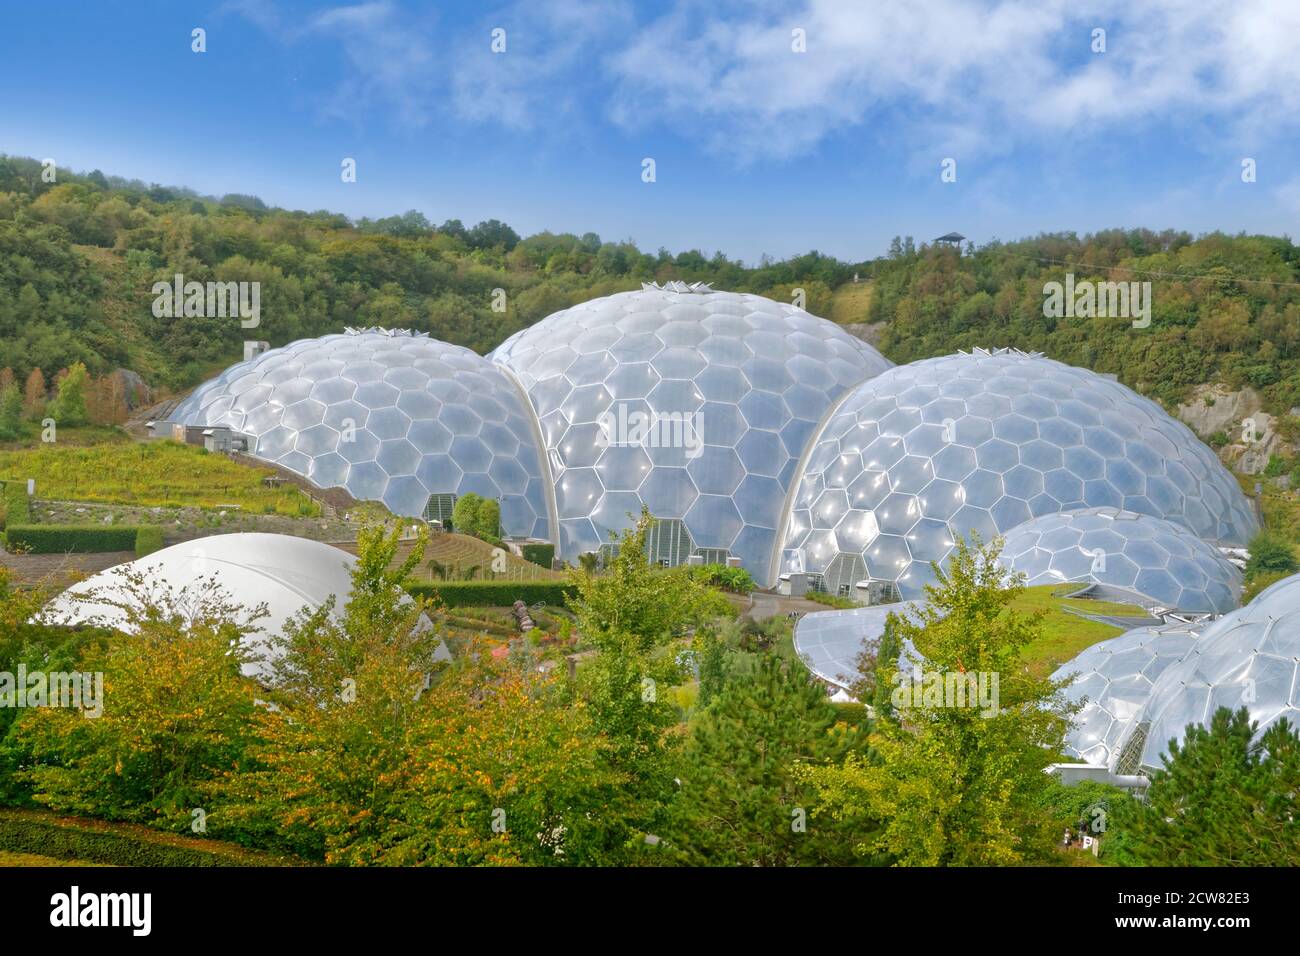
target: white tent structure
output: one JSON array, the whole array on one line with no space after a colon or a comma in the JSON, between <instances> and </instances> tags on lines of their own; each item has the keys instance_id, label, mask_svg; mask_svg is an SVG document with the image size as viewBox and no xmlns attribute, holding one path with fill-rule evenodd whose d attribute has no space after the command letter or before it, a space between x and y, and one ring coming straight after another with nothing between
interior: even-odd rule
<instances>
[{"instance_id":1,"label":"white tent structure","mask_svg":"<svg viewBox=\"0 0 1300 956\"><path fill-rule=\"evenodd\" d=\"M62 626L93 625L121 628L129 625L127 607L139 607L143 596L181 613L197 611L207 582L214 581L225 592L224 598L249 610L264 604L268 615L256 621L256 631L247 638L254 649L266 651L266 638L281 633L286 621L305 608L316 611L334 597L334 617L339 618L348 602L352 586L351 573L357 558L337 548L314 540L287 535L263 533L237 533L211 536L180 543L91 576L55 597L40 614L43 623ZM243 668L247 676L261 677L266 666L250 663ZM439 646L435 658L448 659L445 644Z\"/></svg>"}]
</instances>

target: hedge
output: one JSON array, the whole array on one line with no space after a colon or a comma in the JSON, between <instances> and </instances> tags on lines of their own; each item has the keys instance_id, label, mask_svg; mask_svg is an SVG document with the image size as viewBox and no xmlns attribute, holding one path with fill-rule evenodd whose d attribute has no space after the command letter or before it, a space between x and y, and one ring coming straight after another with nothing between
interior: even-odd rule
<instances>
[{"instance_id":1,"label":"hedge","mask_svg":"<svg viewBox=\"0 0 1300 956\"><path fill-rule=\"evenodd\" d=\"M140 541L142 531L146 547L154 542L161 548L161 529L155 526L61 525L52 524L34 525L7 526L6 539L10 550L35 554L86 553L117 551L134 551L140 555Z\"/></svg>"},{"instance_id":2,"label":"hedge","mask_svg":"<svg viewBox=\"0 0 1300 956\"><path fill-rule=\"evenodd\" d=\"M523 544L520 549L523 558L533 563L548 569L552 568L554 557L554 545L549 543Z\"/></svg>"},{"instance_id":3,"label":"hedge","mask_svg":"<svg viewBox=\"0 0 1300 956\"><path fill-rule=\"evenodd\" d=\"M0 527L11 525L26 525L30 520L30 504L26 489L26 483L18 481L9 481L4 483L3 490L4 512L4 523Z\"/></svg>"},{"instance_id":4,"label":"hedge","mask_svg":"<svg viewBox=\"0 0 1300 956\"><path fill-rule=\"evenodd\" d=\"M138 527L135 545L135 552L137 557L142 557L159 550L164 546L162 531L161 527L147 525Z\"/></svg>"},{"instance_id":5,"label":"hedge","mask_svg":"<svg viewBox=\"0 0 1300 956\"><path fill-rule=\"evenodd\" d=\"M413 595L419 597L439 597L445 607L488 606L509 606L519 599L530 605L541 603L552 606L564 606L574 590L566 581L488 581L479 582L412 583L407 585L407 590Z\"/></svg>"},{"instance_id":6,"label":"hedge","mask_svg":"<svg viewBox=\"0 0 1300 956\"><path fill-rule=\"evenodd\" d=\"M109 865L136 867L217 867L293 865L296 861L242 848L232 844L153 831L141 826L61 817L41 811L0 810L0 850Z\"/></svg>"}]
</instances>

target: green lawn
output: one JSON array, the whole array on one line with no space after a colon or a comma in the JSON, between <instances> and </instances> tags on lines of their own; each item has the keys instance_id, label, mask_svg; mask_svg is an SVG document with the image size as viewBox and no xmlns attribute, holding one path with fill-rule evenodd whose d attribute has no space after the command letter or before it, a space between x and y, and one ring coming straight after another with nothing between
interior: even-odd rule
<instances>
[{"instance_id":1,"label":"green lawn","mask_svg":"<svg viewBox=\"0 0 1300 956\"><path fill-rule=\"evenodd\" d=\"M1088 620L1070 612L1069 608L1092 614L1140 617L1145 613L1137 606L1098 601L1068 600L1054 596L1060 585L1047 585L1025 589L1011 606L1014 610L1025 613L1043 610L1042 636L1026 648L1023 656L1032 673L1039 675L1048 674L1089 646L1119 635L1123 631L1110 625Z\"/></svg>"}]
</instances>

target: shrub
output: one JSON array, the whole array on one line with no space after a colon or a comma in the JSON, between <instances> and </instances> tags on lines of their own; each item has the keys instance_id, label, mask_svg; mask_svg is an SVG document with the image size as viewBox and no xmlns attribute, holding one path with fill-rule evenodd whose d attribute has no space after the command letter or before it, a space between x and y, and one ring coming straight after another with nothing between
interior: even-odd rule
<instances>
[{"instance_id":1,"label":"shrub","mask_svg":"<svg viewBox=\"0 0 1300 956\"><path fill-rule=\"evenodd\" d=\"M142 557L161 549L164 544L161 526L140 526L137 531L135 546L136 557Z\"/></svg>"},{"instance_id":2,"label":"shrub","mask_svg":"<svg viewBox=\"0 0 1300 956\"><path fill-rule=\"evenodd\" d=\"M1267 572L1293 573L1300 569L1293 550L1287 542L1264 531L1256 536L1250 543L1250 556L1245 570L1248 577Z\"/></svg>"},{"instance_id":3,"label":"shrub","mask_svg":"<svg viewBox=\"0 0 1300 956\"><path fill-rule=\"evenodd\" d=\"M1229 443L1229 437L1225 431L1219 430L1210 435L1208 439L1208 444L1214 448L1221 448L1225 446Z\"/></svg>"},{"instance_id":4,"label":"shrub","mask_svg":"<svg viewBox=\"0 0 1300 956\"><path fill-rule=\"evenodd\" d=\"M481 582L439 582L435 584L421 583L407 584L406 589L415 597L438 597L446 607L488 606L510 606L518 599L528 604L542 603L552 606L565 606L573 590L572 584L562 581L485 581Z\"/></svg>"},{"instance_id":5,"label":"shrub","mask_svg":"<svg viewBox=\"0 0 1300 956\"><path fill-rule=\"evenodd\" d=\"M1288 572L1261 572L1250 576L1246 579L1240 601L1242 605L1247 604L1268 587L1277 582L1291 576Z\"/></svg>"},{"instance_id":6,"label":"shrub","mask_svg":"<svg viewBox=\"0 0 1300 956\"><path fill-rule=\"evenodd\" d=\"M112 551L132 551L136 549L138 528L134 526L25 525L24 525L8 525L6 531L7 544L11 551L20 550L31 554L89 553Z\"/></svg>"},{"instance_id":7,"label":"shrub","mask_svg":"<svg viewBox=\"0 0 1300 956\"><path fill-rule=\"evenodd\" d=\"M707 564L690 569L692 576L699 582L734 593L747 594L754 589L755 583L749 572L743 568L730 567L722 564Z\"/></svg>"},{"instance_id":8,"label":"shrub","mask_svg":"<svg viewBox=\"0 0 1300 956\"><path fill-rule=\"evenodd\" d=\"M286 859L212 841L151 832L142 827L117 824L111 827L97 821L81 821L36 811L0 810L0 850L118 866L181 867L214 867L289 864Z\"/></svg>"},{"instance_id":9,"label":"shrub","mask_svg":"<svg viewBox=\"0 0 1300 956\"><path fill-rule=\"evenodd\" d=\"M524 544L521 548L521 552L524 559L548 569L552 567L554 559L554 545L547 543L545 544Z\"/></svg>"},{"instance_id":10,"label":"shrub","mask_svg":"<svg viewBox=\"0 0 1300 956\"><path fill-rule=\"evenodd\" d=\"M26 489L25 482L15 481L8 481L3 486L4 526L27 524L30 520L30 504Z\"/></svg>"},{"instance_id":11,"label":"shrub","mask_svg":"<svg viewBox=\"0 0 1300 956\"><path fill-rule=\"evenodd\" d=\"M859 607L859 603L848 598L819 591L810 590L802 596L807 599L837 609L849 609Z\"/></svg>"},{"instance_id":12,"label":"shrub","mask_svg":"<svg viewBox=\"0 0 1300 956\"><path fill-rule=\"evenodd\" d=\"M1280 455L1272 454L1269 459L1263 473L1264 477L1273 478L1278 477L1288 471L1288 462Z\"/></svg>"}]
</instances>

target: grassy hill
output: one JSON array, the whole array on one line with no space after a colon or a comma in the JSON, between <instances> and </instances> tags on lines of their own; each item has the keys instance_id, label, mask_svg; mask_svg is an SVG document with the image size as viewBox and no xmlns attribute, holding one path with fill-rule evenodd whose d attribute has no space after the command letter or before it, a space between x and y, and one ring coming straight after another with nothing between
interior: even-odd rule
<instances>
[{"instance_id":1,"label":"grassy hill","mask_svg":"<svg viewBox=\"0 0 1300 956\"><path fill-rule=\"evenodd\" d=\"M841 325L851 325L871 322L871 310L873 287L869 281L860 281L856 283L849 282L834 290L830 312L826 317Z\"/></svg>"},{"instance_id":2,"label":"grassy hill","mask_svg":"<svg viewBox=\"0 0 1300 956\"><path fill-rule=\"evenodd\" d=\"M168 507L180 506L213 508L232 505L251 512L303 516L319 515L319 507L295 489L267 487L262 480L274 472L248 467L198 447L169 441L138 443L118 433L92 445L65 447L62 443L24 448L0 449L0 479L35 479L39 498Z\"/></svg>"}]
</instances>

